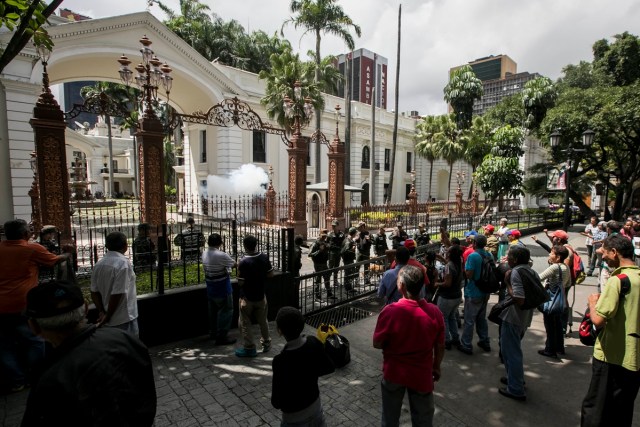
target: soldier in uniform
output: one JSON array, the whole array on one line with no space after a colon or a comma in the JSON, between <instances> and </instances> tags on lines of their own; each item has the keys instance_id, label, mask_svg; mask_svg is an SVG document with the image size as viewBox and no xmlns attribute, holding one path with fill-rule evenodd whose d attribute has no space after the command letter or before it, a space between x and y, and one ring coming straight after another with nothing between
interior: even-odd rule
<instances>
[{"instance_id":1,"label":"soldier in uniform","mask_svg":"<svg viewBox=\"0 0 640 427\"><path fill-rule=\"evenodd\" d=\"M312 260L314 265L314 270L316 273L320 273L328 269L327 263L329 259L329 245L327 241L327 230L323 229L319 237L314 243L310 249L309 256ZM331 290L330 281L330 274L317 275L314 279L314 295L317 300L321 300L321 292L320 285L321 281L323 279L328 298L335 298Z\"/></svg>"},{"instance_id":2,"label":"soldier in uniform","mask_svg":"<svg viewBox=\"0 0 640 427\"><path fill-rule=\"evenodd\" d=\"M403 228L403 223L399 221L392 237L392 249L396 249L401 246L405 240L409 238L408 234L407 233Z\"/></svg>"},{"instance_id":3,"label":"soldier in uniform","mask_svg":"<svg viewBox=\"0 0 640 427\"><path fill-rule=\"evenodd\" d=\"M190 216L186 222L188 226L174 238L174 244L181 247L181 260L196 261L201 258L201 249L204 245L205 241L203 233L199 230L195 228L195 222L194 218Z\"/></svg>"},{"instance_id":4,"label":"soldier in uniform","mask_svg":"<svg viewBox=\"0 0 640 427\"><path fill-rule=\"evenodd\" d=\"M379 233L375 235L373 242L374 250L375 254L379 257L381 256L385 256L387 250L389 249L387 240L386 231L384 225L379 226Z\"/></svg>"},{"instance_id":5,"label":"soldier in uniform","mask_svg":"<svg viewBox=\"0 0 640 427\"><path fill-rule=\"evenodd\" d=\"M155 249L155 245L150 238L150 224L146 223L142 223L137 226L138 233L133 242L133 251L134 255L133 260L134 267L143 267L154 266L156 261Z\"/></svg>"},{"instance_id":6,"label":"soldier in uniform","mask_svg":"<svg viewBox=\"0 0 640 427\"><path fill-rule=\"evenodd\" d=\"M360 221L358 225L358 234L355 240L357 245L357 255L356 262L368 261L370 258L370 254L372 243L371 236L364 221ZM369 271L369 264L365 264L363 267L364 274L365 284L370 284ZM359 266L356 271L359 272Z\"/></svg>"},{"instance_id":7,"label":"soldier in uniform","mask_svg":"<svg viewBox=\"0 0 640 427\"><path fill-rule=\"evenodd\" d=\"M414 239L418 247L426 245L430 242L430 237L428 233L425 229L427 223L421 222L418 225L418 230L414 235Z\"/></svg>"},{"instance_id":8,"label":"soldier in uniform","mask_svg":"<svg viewBox=\"0 0 640 427\"><path fill-rule=\"evenodd\" d=\"M329 233L327 238L329 243L329 262L328 266L330 270L340 266L340 261L342 246L345 239L344 233L338 230L339 220L332 220L332 231ZM337 272L334 272L333 276L334 286L337 286Z\"/></svg>"},{"instance_id":9,"label":"soldier in uniform","mask_svg":"<svg viewBox=\"0 0 640 427\"><path fill-rule=\"evenodd\" d=\"M357 245L355 239L358 230L354 227L350 227L347 238L344 241L341 252L342 259L345 266L353 264L356 258L356 247ZM354 267L349 267L344 270L345 277L344 286L347 293L353 292L353 285L357 278L357 273L358 269Z\"/></svg>"}]
</instances>

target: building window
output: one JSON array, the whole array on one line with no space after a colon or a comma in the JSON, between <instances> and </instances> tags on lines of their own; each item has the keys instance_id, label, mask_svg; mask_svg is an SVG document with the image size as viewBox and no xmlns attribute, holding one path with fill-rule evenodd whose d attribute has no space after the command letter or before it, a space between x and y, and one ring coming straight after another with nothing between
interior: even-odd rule
<instances>
[{"instance_id":1,"label":"building window","mask_svg":"<svg viewBox=\"0 0 640 427\"><path fill-rule=\"evenodd\" d=\"M206 163L207 161L207 145L206 130L201 130L200 133L200 163Z\"/></svg>"},{"instance_id":2,"label":"building window","mask_svg":"<svg viewBox=\"0 0 640 427\"><path fill-rule=\"evenodd\" d=\"M409 200L409 195L411 191L411 184L406 184L405 187L405 199Z\"/></svg>"},{"instance_id":3,"label":"building window","mask_svg":"<svg viewBox=\"0 0 640 427\"><path fill-rule=\"evenodd\" d=\"M364 169L369 169L370 167L370 150L368 146L364 146L362 150L362 161L361 168Z\"/></svg>"},{"instance_id":4,"label":"building window","mask_svg":"<svg viewBox=\"0 0 640 427\"><path fill-rule=\"evenodd\" d=\"M118 172L118 161L116 160L112 160L112 166L111 164L114 173Z\"/></svg>"},{"instance_id":5,"label":"building window","mask_svg":"<svg viewBox=\"0 0 640 427\"><path fill-rule=\"evenodd\" d=\"M253 130L253 163L266 163L266 133L263 131L259 131Z\"/></svg>"},{"instance_id":6,"label":"building window","mask_svg":"<svg viewBox=\"0 0 640 427\"><path fill-rule=\"evenodd\" d=\"M201 194L203 197L207 197L208 195L208 180L200 180Z\"/></svg>"},{"instance_id":7,"label":"building window","mask_svg":"<svg viewBox=\"0 0 640 427\"><path fill-rule=\"evenodd\" d=\"M406 172L411 173L413 164L412 161L412 152L407 152L406 165Z\"/></svg>"},{"instance_id":8,"label":"building window","mask_svg":"<svg viewBox=\"0 0 640 427\"><path fill-rule=\"evenodd\" d=\"M388 195L389 184L387 183L385 183L383 189L384 187L383 196L383 202L387 203Z\"/></svg>"},{"instance_id":9,"label":"building window","mask_svg":"<svg viewBox=\"0 0 640 427\"><path fill-rule=\"evenodd\" d=\"M385 149L384 160L384 169L385 171L389 171L390 169L390 164L391 150L389 149Z\"/></svg>"}]
</instances>

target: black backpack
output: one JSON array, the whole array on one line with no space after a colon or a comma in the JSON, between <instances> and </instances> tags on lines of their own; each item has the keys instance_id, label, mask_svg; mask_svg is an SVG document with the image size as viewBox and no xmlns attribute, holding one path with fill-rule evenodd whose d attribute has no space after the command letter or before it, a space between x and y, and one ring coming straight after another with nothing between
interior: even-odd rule
<instances>
[{"instance_id":1,"label":"black backpack","mask_svg":"<svg viewBox=\"0 0 640 427\"><path fill-rule=\"evenodd\" d=\"M485 293L493 293L498 292L500 286L500 282L496 273L496 267L494 262L492 256L486 256L478 252L482 259L480 277L475 283L479 290Z\"/></svg>"}]
</instances>

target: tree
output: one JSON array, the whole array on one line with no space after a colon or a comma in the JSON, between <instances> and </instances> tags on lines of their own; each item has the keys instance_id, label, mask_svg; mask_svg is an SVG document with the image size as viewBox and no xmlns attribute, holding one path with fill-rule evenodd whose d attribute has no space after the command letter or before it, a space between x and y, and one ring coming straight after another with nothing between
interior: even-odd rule
<instances>
[{"instance_id":1,"label":"tree","mask_svg":"<svg viewBox=\"0 0 640 427\"><path fill-rule=\"evenodd\" d=\"M538 77L526 83L522 93L522 101L526 115L525 126L529 129L537 129L544 118L548 109L552 107L558 96L557 91L552 81L546 77Z\"/></svg>"},{"instance_id":2,"label":"tree","mask_svg":"<svg viewBox=\"0 0 640 427\"><path fill-rule=\"evenodd\" d=\"M428 189L428 200L432 200L432 195L431 191L432 187L432 182L433 164L435 160L439 158L436 139L437 140L440 130L439 121L437 116L425 116L416 124L416 134L414 138L415 142L415 150L416 154L426 159L430 165L430 171Z\"/></svg>"},{"instance_id":3,"label":"tree","mask_svg":"<svg viewBox=\"0 0 640 427\"><path fill-rule=\"evenodd\" d=\"M472 168L472 174L476 171L477 167L481 164L485 156L490 153L492 147L491 140L492 133L491 128L487 122L481 117L474 117L471 127L462 133L460 137L461 143L463 147L463 158ZM472 198L473 188L472 184L469 188L468 198Z\"/></svg>"},{"instance_id":4,"label":"tree","mask_svg":"<svg viewBox=\"0 0 640 427\"><path fill-rule=\"evenodd\" d=\"M522 128L506 125L495 132L492 139L493 145L491 153L486 156L474 174L474 180L490 200L481 216L482 220L493 203L500 197L508 196L513 197L520 195L523 182L523 172L519 164L519 157L524 154L523 146L524 134Z\"/></svg>"},{"instance_id":5,"label":"tree","mask_svg":"<svg viewBox=\"0 0 640 427\"><path fill-rule=\"evenodd\" d=\"M43 45L51 51L53 44L46 30L43 26L48 18L59 6L63 0L54 0L48 3L41 0L5 0L0 3L0 29L6 27L9 31L13 31L12 37L5 47L0 46L0 73L22 50L32 38L36 45Z\"/></svg>"},{"instance_id":6,"label":"tree","mask_svg":"<svg viewBox=\"0 0 640 427\"><path fill-rule=\"evenodd\" d=\"M349 50L353 50L355 46L353 38L349 31L352 27L359 38L361 34L360 26L354 23L350 17L345 14L341 6L337 5L335 0L292 0L290 4L290 10L294 15L284 22L282 28L288 24L292 24L296 29L300 28L304 29L303 35L311 33L315 35L315 58L316 62L315 81L318 86L321 80L321 53L320 49L322 34L331 34L344 41ZM319 141L316 145L316 168L315 173L317 183L320 179L320 144ZM316 131L320 131L321 123L321 110L316 108Z\"/></svg>"},{"instance_id":7,"label":"tree","mask_svg":"<svg viewBox=\"0 0 640 427\"><path fill-rule=\"evenodd\" d=\"M400 71L400 59L401 37L401 14L402 8L400 3L398 13L398 22L397 45L396 73L395 90L394 126L393 128L391 162L389 185L387 197L387 200L391 200L393 191L393 182L395 174L395 163L397 147L398 120L399 108L399 93Z\"/></svg>"},{"instance_id":8,"label":"tree","mask_svg":"<svg viewBox=\"0 0 640 427\"><path fill-rule=\"evenodd\" d=\"M508 124L513 127L517 127L522 126L525 120L525 115L522 100L522 94L520 93L503 98L498 104L491 108L482 116L485 121L493 130Z\"/></svg>"},{"instance_id":9,"label":"tree","mask_svg":"<svg viewBox=\"0 0 640 427\"><path fill-rule=\"evenodd\" d=\"M265 96L261 99L261 103L267 108L267 114L270 119L275 119L278 124L290 132L293 125L293 120L284 114L283 101L286 96L295 101L293 90L295 81L300 81L302 89L302 98L309 96L315 108L324 108L324 98L314 80L315 65L310 62L301 62L298 54L294 54L291 49L286 49L282 54L272 54L270 58L271 70L259 72L259 78L266 80ZM309 118L305 114L299 114L303 121L301 125L306 126L309 122ZM294 105L298 112L302 113L302 101Z\"/></svg>"},{"instance_id":10,"label":"tree","mask_svg":"<svg viewBox=\"0 0 640 427\"><path fill-rule=\"evenodd\" d=\"M608 75L612 77L616 86L624 86L629 85L640 79L640 38L625 31L624 33L615 35L614 40L611 44L605 39L597 41L593 46L594 59L593 64L594 68L602 70Z\"/></svg>"},{"instance_id":11,"label":"tree","mask_svg":"<svg viewBox=\"0 0 640 427\"><path fill-rule=\"evenodd\" d=\"M94 86L85 86L80 89L80 94L85 100L90 97L98 96L102 94L106 95L113 103L119 104L122 110L130 110L130 106L136 98L132 91L133 89L124 85L108 82L95 82ZM111 118L109 114L105 114L105 120L107 128L109 160L108 170L109 176L109 186L108 197L114 197L113 154L111 122Z\"/></svg>"},{"instance_id":12,"label":"tree","mask_svg":"<svg viewBox=\"0 0 640 427\"><path fill-rule=\"evenodd\" d=\"M455 114L455 121L459 129L463 130L468 128L471 124L474 100L482 98L483 92L482 82L476 76L472 69L469 65L465 65L451 72L450 79L444 89L444 100L450 104Z\"/></svg>"}]
</instances>

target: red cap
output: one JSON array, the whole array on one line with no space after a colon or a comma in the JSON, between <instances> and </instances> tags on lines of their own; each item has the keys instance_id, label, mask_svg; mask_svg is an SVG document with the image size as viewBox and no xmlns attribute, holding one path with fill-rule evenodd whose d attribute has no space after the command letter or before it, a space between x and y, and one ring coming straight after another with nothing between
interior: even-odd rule
<instances>
[{"instance_id":1,"label":"red cap","mask_svg":"<svg viewBox=\"0 0 640 427\"><path fill-rule=\"evenodd\" d=\"M410 250L416 248L416 242L412 239L406 239L404 242L404 247Z\"/></svg>"},{"instance_id":2,"label":"red cap","mask_svg":"<svg viewBox=\"0 0 640 427\"><path fill-rule=\"evenodd\" d=\"M516 230L512 230L508 233L511 235L515 238L517 239L521 237L521 232L519 230L515 229Z\"/></svg>"},{"instance_id":3,"label":"red cap","mask_svg":"<svg viewBox=\"0 0 640 427\"><path fill-rule=\"evenodd\" d=\"M493 225L489 224L487 224L488 225L485 225L484 229L486 230L484 231L494 232L495 228Z\"/></svg>"},{"instance_id":4,"label":"red cap","mask_svg":"<svg viewBox=\"0 0 640 427\"><path fill-rule=\"evenodd\" d=\"M567 233L565 231L561 230L555 230L551 235L551 236L559 239L562 240L568 241L569 237Z\"/></svg>"}]
</instances>

